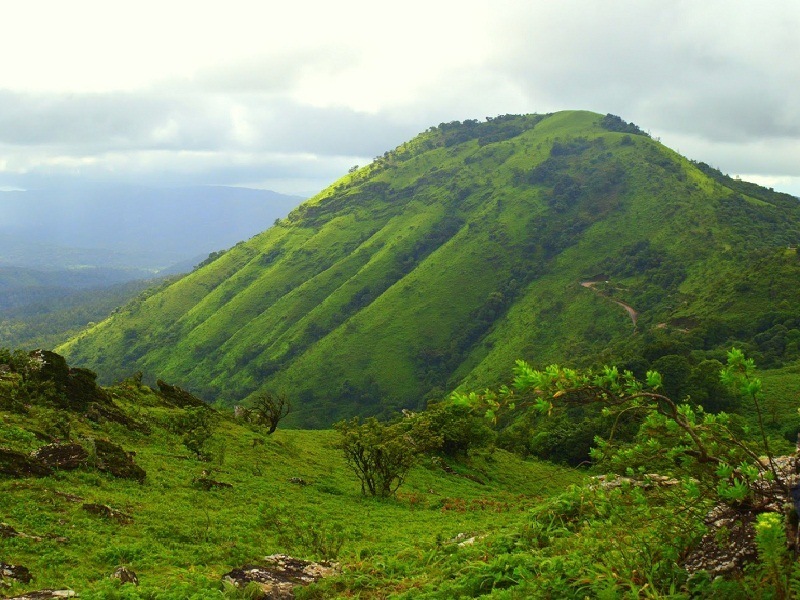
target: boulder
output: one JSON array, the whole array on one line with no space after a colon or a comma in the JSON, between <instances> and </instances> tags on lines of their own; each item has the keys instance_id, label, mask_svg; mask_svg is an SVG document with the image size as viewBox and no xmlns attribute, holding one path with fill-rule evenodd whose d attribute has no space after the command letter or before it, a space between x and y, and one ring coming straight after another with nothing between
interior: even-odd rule
<instances>
[{"instance_id":1,"label":"boulder","mask_svg":"<svg viewBox=\"0 0 800 600\"><path fill-rule=\"evenodd\" d=\"M30 354L42 364L37 374L39 380L52 382L63 401L59 402L62 407L83 412L91 402L106 403L110 402L110 396L96 384L97 374L87 369L77 368L70 368L62 355L46 350L38 350Z\"/></svg>"},{"instance_id":2,"label":"boulder","mask_svg":"<svg viewBox=\"0 0 800 600\"><path fill-rule=\"evenodd\" d=\"M94 514L122 524L129 524L133 522L133 517L107 505L94 503L84 503L82 508L91 514Z\"/></svg>"},{"instance_id":3,"label":"boulder","mask_svg":"<svg viewBox=\"0 0 800 600\"><path fill-rule=\"evenodd\" d=\"M52 600L64 598L72 598L77 597L76 591L68 590L40 590L38 591L28 592L24 594L7 599L10 600Z\"/></svg>"},{"instance_id":4,"label":"boulder","mask_svg":"<svg viewBox=\"0 0 800 600\"><path fill-rule=\"evenodd\" d=\"M135 572L128 568L129 567L121 566L114 571L110 577L112 579L116 579L120 580L122 584L129 583L138 586L139 584L138 578Z\"/></svg>"},{"instance_id":5,"label":"boulder","mask_svg":"<svg viewBox=\"0 0 800 600\"><path fill-rule=\"evenodd\" d=\"M233 487L232 484L223 482L216 481L207 477L200 477L193 480L193 484L194 486L206 491L209 491L213 489L228 489Z\"/></svg>"},{"instance_id":6,"label":"boulder","mask_svg":"<svg viewBox=\"0 0 800 600\"><path fill-rule=\"evenodd\" d=\"M114 476L120 478L133 479L142 483L146 477L146 472L138 465L134 462L133 458L134 454L126 451L121 447L108 440L100 439L94 440L96 462L95 465L98 470L109 473Z\"/></svg>"},{"instance_id":7,"label":"boulder","mask_svg":"<svg viewBox=\"0 0 800 600\"><path fill-rule=\"evenodd\" d=\"M150 426L145 423L140 422L130 417L111 400L107 403L92 402L87 405L85 414L88 419L96 423L101 424L105 422L112 422L117 423L133 431L137 431L148 435L151 431Z\"/></svg>"},{"instance_id":8,"label":"boulder","mask_svg":"<svg viewBox=\"0 0 800 600\"><path fill-rule=\"evenodd\" d=\"M88 453L79 443L53 443L39 448L31 453L31 457L38 460L51 469L69 470L78 468L84 466L88 458Z\"/></svg>"},{"instance_id":9,"label":"boulder","mask_svg":"<svg viewBox=\"0 0 800 600\"><path fill-rule=\"evenodd\" d=\"M753 497L748 503L739 505L719 503L706 515L705 522L708 529L698 545L686 558L684 566L690 574L705 570L712 578L719 576L735 576L741 573L746 566L757 559L758 553L755 541L756 535L755 524L759 514L773 512L785 516L784 507L793 505L791 496L786 490L796 489L799 483L797 456L782 456L772 460L778 477L774 480L762 477L753 485ZM789 530L787 539L794 539L797 532Z\"/></svg>"},{"instance_id":10,"label":"boulder","mask_svg":"<svg viewBox=\"0 0 800 600\"><path fill-rule=\"evenodd\" d=\"M223 576L223 580L228 582L239 588L244 588L251 582L255 582L261 587L263 594L262 598L270 600L287 600L295 598L294 591L295 586L305 586L316 582L323 578L335 575L341 572L338 564L325 561L318 563L295 558L281 554L266 556L259 565L248 565L231 571Z\"/></svg>"},{"instance_id":11,"label":"boulder","mask_svg":"<svg viewBox=\"0 0 800 600\"><path fill-rule=\"evenodd\" d=\"M40 460L22 453L6 448L0 448L0 474L18 478L34 476L46 476L52 474L52 469L47 466Z\"/></svg>"},{"instance_id":12,"label":"boulder","mask_svg":"<svg viewBox=\"0 0 800 600\"><path fill-rule=\"evenodd\" d=\"M172 404L181 408L192 407L206 407L210 408L205 402L188 392L177 386L171 385L158 378L157 385L159 388L159 394L166 400Z\"/></svg>"},{"instance_id":13,"label":"boulder","mask_svg":"<svg viewBox=\"0 0 800 600\"><path fill-rule=\"evenodd\" d=\"M30 572L26 567L19 565L13 565L0 562L0 580L5 579L13 579L26 584L32 580L32 576Z\"/></svg>"}]
</instances>

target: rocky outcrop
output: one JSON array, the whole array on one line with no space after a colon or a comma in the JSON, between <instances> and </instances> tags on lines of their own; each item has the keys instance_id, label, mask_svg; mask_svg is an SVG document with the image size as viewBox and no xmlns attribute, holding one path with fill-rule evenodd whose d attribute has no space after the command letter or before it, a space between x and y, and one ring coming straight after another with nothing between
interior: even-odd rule
<instances>
[{"instance_id":1,"label":"rocky outcrop","mask_svg":"<svg viewBox=\"0 0 800 600\"><path fill-rule=\"evenodd\" d=\"M138 578L135 572L128 568L129 567L121 566L114 571L110 577L112 579L116 579L120 580L122 584L129 583L138 586L139 584Z\"/></svg>"},{"instance_id":2,"label":"rocky outcrop","mask_svg":"<svg viewBox=\"0 0 800 600\"><path fill-rule=\"evenodd\" d=\"M0 475L4 475L12 477L19 478L34 476L46 476L52 474L52 469L47 466L38 459L16 451L6 448L0 448Z\"/></svg>"},{"instance_id":3,"label":"rocky outcrop","mask_svg":"<svg viewBox=\"0 0 800 600\"><path fill-rule=\"evenodd\" d=\"M54 600L66 598L72 598L77 597L76 591L68 590L40 590L38 591L28 592L24 594L7 599L10 600Z\"/></svg>"},{"instance_id":4,"label":"rocky outcrop","mask_svg":"<svg viewBox=\"0 0 800 600\"><path fill-rule=\"evenodd\" d=\"M37 378L44 381L48 381L53 383L61 401L59 405L63 408L84 412L90 403L94 402L103 404L110 403L110 396L96 384L97 374L87 369L79 368L70 368L63 357L56 353L45 350L38 350L31 354L40 362L41 366L37 373Z\"/></svg>"},{"instance_id":5,"label":"rocky outcrop","mask_svg":"<svg viewBox=\"0 0 800 600\"><path fill-rule=\"evenodd\" d=\"M95 465L98 470L109 473L114 476L120 478L132 479L141 482L145 481L146 473L140 466L136 464L133 458L134 454L126 451L121 447L108 440L100 439L94 440L95 454Z\"/></svg>"},{"instance_id":6,"label":"rocky outcrop","mask_svg":"<svg viewBox=\"0 0 800 600\"><path fill-rule=\"evenodd\" d=\"M88 419L96 423L101 424L107 422L112 422L117 423L133 431L137 431L146 434L151 433L151 427L145 423L140 422L130 417L111 400L106 404L94 402L88 404L85 414Z\"/></svg>"},{"instance_id":7,"label":"rocky outcrop","mask_svg":"<svg viewBox=\"0 0 800 600\"><path fill-rule=\"evenodd\" d=\"M785 507L794 505L791 490L796 489L800 480L797 456L784 456L772 460L778 477L772 481L767 478L760 478L753 487L752 498L746 503L736 505L718 504L707 515L705 519L708 530L698 545L686 558L684 566L689 573L705 571L712 577L738 575L746 565L757 559L758 554L755 540L756 536L755 525L758 515L769 512L785 515ZM787 532L789 540L795 539L795 530ZM762 466L771 471L767 462Z\"/></svg>"},{"instance_id":8,"label":"rocky outcrop","mask_svg":"<svg viewBox=\"0 0 800 600\"><path fill-rule=\"evenodd\" d=\"M30 572L26 567L19 565L13 565L0 562L0 580L13 579L22 583L30 583L32 576Z\"/></svg>"},{"instance_id":9,"label":"rocky outcrop","mask_svg":"<svg viewBox=\"0 0 800 600\"><path fill-rule=\"evenodd\" d=\"M200 399L188 392L177 386L171 385L158 378L157 383L161 397L170 403L181 408L192 407L208 407L208 405Z\"/></svg>"},{"instance_id":10,"label":"rocky outcrop","mask_svg":"<svg viewBox=\"0 0 800 600\"><path fill-rule=\"evenodd\" d=\"M83 510L95 515L114 521L121 524L129 524L133 522L133 517L123 512L113 508L107 505L94 503L86 503L82 505Z\"/></svg>"},{"instance_id":11,"label":"rocky outcrop","mask_svg":"<svg viewBox=\"0 0 800 600\"><path fill-rule=\"evenodd\" d=\"M87 451L78 443L54 443L42 447L31 453L31 457L39 461L49 468L53 469L66 470L76 469L85 465L89 455Z\"/></svg>"},{"instance_id":12,"label":"rocky outcrop","mask_svg":"<svg viewBox=\"0 0 800 600\"><path fill-rule=\"evenodd\" d=\"M214 489L228 489L233 488L232 484L224 482L217 481L206 477L200 477L193 480L193 485L196 487L205 491L210 491Z\"/></svg>"},{"instance_id":13,"label":"rocky outcrop","mask_svg":"<svg viewBox=\"0 0 800 600\"><path fill-rule=\"evenodd\" d=\"M266 556L259 565L248 565L231 571L223 576L223 580L228 582L239 588L244 588L251 582L255 582L261 587L263 594L260 598L271 600L295 599L294 588L298 586L303 586L312 584L323 578L335 575L341 571L338 564L324 561L317 563L295 558L281 554Z\"/></svg>"}]
</instances>

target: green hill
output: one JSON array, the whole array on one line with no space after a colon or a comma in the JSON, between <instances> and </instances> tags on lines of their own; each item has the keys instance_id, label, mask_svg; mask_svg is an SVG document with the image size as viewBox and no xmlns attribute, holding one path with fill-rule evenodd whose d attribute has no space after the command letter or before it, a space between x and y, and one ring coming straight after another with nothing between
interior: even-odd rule
<instances>
[{"instance_id":1,"label":"green hill","mask_svg":"<svg viewBox=\"0 0 800 600\"><path fill-rule=\"evenodd\" d=\"M703 163L695 164L616 117L584 112L562 112L440 124L338 181L265 232L239 244L200 269L166 287L143 296L59 348L71 362L95 369L106 382L142 369L147 378L163 377L214 401L233 403L260 389L285 390L294 400L293 423L318 427L352 414L385 414L401 407L415 407L462 384L474 389L504 379L513 360L523 357L537 364L557 361L583 365L605 360L628 360L633 368L665 355L693 353L692 361L722 357L720 349L738 341L764 366L779 366L800 358L800 312L795 303L800 267L794 246L800 239L800 207L796 198L728 178ZM614 301L627 303L638 313L635 327L627 311Z\"/></svg>"}]
</instances>

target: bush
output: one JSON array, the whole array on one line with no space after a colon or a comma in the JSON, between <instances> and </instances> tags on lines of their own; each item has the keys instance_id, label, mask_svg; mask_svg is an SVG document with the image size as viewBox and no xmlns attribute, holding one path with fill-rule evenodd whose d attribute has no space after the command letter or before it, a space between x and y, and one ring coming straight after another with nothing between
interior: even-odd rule
<instances>
[{"instance_id":1,"label":"bush","mask_svg":"<svg viewBox=\"0 0 800 600\"><path fill-rule=\"evenodd\" d=\"M417 417L417 427L426 426L429 430L429 436L436 438L441 438L441 443L437 449L449 457L465 456L470 449L486 447L494 441L495 434L487 424L485 417L476 415L472 407L448 402L441 402L431 406Z\"/></svg>"},{"instance_id":2,"label":"bush","mask_svg":"<svg viewBox=\"0 0 800 600\"><path fill-rule=\"evenodd\" d=\"M407 419L391 424L382 423L373 417L367 419L362 422L355 416L352 420L339 422L333 427L340 432L341 438L337 446L343 451L346 462L361 482L361 490L364 495L387 497L393 495L403 482L408 472L417 461L419 455L441 445L441 438L433 434L426 424L416 419Z\"/></svg>"}]
</instances>

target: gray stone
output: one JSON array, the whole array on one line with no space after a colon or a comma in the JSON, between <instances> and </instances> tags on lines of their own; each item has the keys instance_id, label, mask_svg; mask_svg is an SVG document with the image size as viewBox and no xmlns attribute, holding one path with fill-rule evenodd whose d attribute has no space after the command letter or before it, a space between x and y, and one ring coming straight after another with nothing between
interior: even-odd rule
<instances>
[{"instance_id":1,"label":"gray stone","mask_svg":"<svg viewBox=\"0 0 800 600\"><path fill-rule=\"evenodd\" d=\"M223 576L223 580L228 582L239 588L244 588L251 582L257 583L261 588L263 594L262 598L268 600L289 600L295 598L294 590L295 586L303 586L312 584L323 578L338 574L341 570L338 564L325 561L319 563L303 560L280 554L265 557L259 565L248 565L231 571Z\"/></svg>"},{"instance_id":2,"label":"gray stone","mask_svg":"<svg viewBox=\"0 0 800 600\"><path fill-rule=\"evenodd\" d=\"M109 578L120 580L123 584L128 583L138 586L139 584L138 578L135 572L128 568L124 566L119 566Z\"/></svg>"},{"instance_id":3,"label":"gray stone","mask_svg":"<svg viewBox=\"0 0 800 600\"><path fill-rule=\"evenodd\" d=\"M78 468L84 466L88 458L88 454L84 448L78 443L54 443L42 447L31 453L31 457L40 461L48 467L54 469L69 470Z\"/></svg>"}]
</instances>

